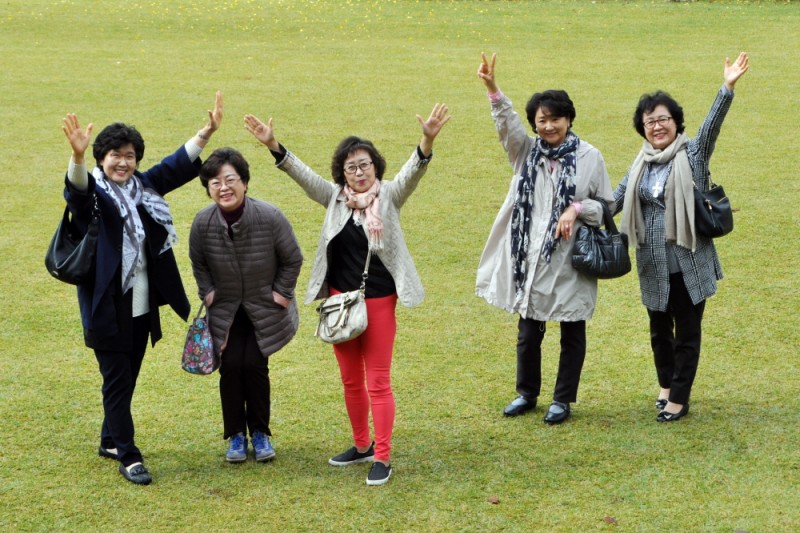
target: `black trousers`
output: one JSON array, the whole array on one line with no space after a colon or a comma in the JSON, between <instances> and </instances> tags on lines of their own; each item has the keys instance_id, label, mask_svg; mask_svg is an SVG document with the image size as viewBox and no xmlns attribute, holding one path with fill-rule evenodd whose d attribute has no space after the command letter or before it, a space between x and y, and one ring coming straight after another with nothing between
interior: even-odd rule
<instances>
[{"instance_id":1,"label":"black trousers","mask_svg":"<svg viewBox=\"0 0 800 533\"><path fill-rule=\"evenodd\" d=\"M259 350L253 325L243 307L239 307L229 332L227 345L221 356L220 377L220 390L225 440L238 432L247 434L248 427L251 436L256 430L271 435L269 427L270 417L270 386L268 360Z\"/></svg>"},{"instance_id":2,"label":"black trousers","mask_svg":"<svg viewBox=\"0 0 800 533\"><path fill-rule=\"evenodd\" d=\"M126 466L143 461L142 456L134 441L134 425L131 412L132 398L146 349L150 330L150 318L149 313L132 319L132 348L127 351L103 350L96 349L95 353L103 380L102 390L104 414L104 418L101 430L101 446L105 448L116 448L121 462Z\"/></svg>"},{"instance_id":3,"label":"black trousers","mask_svg":"<svg viewBox=\"0 0 800 533\"><path fill-rule=\"evenodd\" d=\"M705 300L694 306L685 286L682 273L670 274L670 288L667 311L661 312L649 310L651 343L657 375L660 387L670 389L669 400L674 403L685 404L689 402L692 387L698 366L701 346L701 329Z\"/></svg>"},{"instance_id":4,"label":"black trousers","mask_svg":"<svg viewBox=\"0 0 800 533\"><path fill-rule=\"evenodd\" d=\"M560 322L561 336L561 348L559 365L553 400L565 403L572 403L576 401L579 382L586 351L586 321ZM517 361L517 376L516 391L521 395L531 399L539 397L541 387L541 344L546 331L546 322L520 318L518 326Z\"/></svg>"}]
</instances>

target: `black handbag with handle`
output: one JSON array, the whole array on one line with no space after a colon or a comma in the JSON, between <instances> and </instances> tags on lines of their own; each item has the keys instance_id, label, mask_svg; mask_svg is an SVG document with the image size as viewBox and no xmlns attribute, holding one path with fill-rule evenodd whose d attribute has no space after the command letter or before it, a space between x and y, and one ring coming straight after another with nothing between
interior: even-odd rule
<instances>
[{"instance_id":1,"label":"black handbag with handle","mask_svg":"<svg viewBox=\"0 0 800 533\"><path fill-rule=\"evenodd\" d=\"M628 273L632 269L628 251L628 236L618 232L609 208L605 201L599 200L602 205L604 213L603 217L605 229L598 227L583 225L577 231L572 252L572 267L586 275L602 279L608 279L620 277Z\"/></svg>"},{"instance_id":2,"label":"black handbag with handle","mask_svg":"<svg viewBox=\"0 0 800 533\"><path fill-rule=\"evenodd\" d=\"M82 236L69 216L69 208L66 206L62 219L55 232L45 256L45 266L51 275L62 282L77 285L87 281L94 273L100 212L95 194L89 225L86 233Z\"/></svg>"},{"instance_id":3,"label":"black handbag with handle","mask_svg":"<svg viewBox=\"0 0 800 533\"><path fill-rule=\"evenodd\" d=\"M730 202L721 185L715 185L712 181L709 191L703 192L695 185L694 189L695 201L695 234L710 238L722 237L733 231L733 217Z\"/></svg>"}]
</instances>

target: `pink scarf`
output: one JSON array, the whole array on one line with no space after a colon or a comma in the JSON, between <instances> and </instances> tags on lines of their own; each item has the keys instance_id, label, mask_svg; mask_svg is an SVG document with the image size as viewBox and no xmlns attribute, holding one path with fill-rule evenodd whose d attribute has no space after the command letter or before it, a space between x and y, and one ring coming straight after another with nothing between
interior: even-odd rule
<instances>
[{"instance_id":1,"label":"pink scarf","mask_svg":"<svg viewBox=\"0 0 800 533\"><path fill-rule=\"evenodd\" d=\"M372 186L366 191L362 193L356 193L350 186L345 184L343 191L346 201L346 205L353 210L353 218L354 222L358 227L363 224L362 219L365 220L368 231L369 239L369 248L372 250L378 250L383 248L383 221L379 209L380 201L379 197L381 181L376 179Z\"/></svg>"}]
</instances>

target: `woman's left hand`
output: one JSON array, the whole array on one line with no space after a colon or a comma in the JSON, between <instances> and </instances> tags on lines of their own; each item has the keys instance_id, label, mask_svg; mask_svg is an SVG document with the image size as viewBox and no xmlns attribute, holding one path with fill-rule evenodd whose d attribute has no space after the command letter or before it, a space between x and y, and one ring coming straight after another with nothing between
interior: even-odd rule
<instances>
[{"instance_id":1,"label":"woman's left hand","mask_svg":"<svg viewBox=\"0 0 800 533\"><path fill-rule=\"evenodd\" d=\"M284 297L284 296L279 293L275 291L272 292L272 293L274 301L279 305L283 307L283 308L287 308L290 304L290 300Z\"/></svg>"},{"instance_id":2,"label":"woman's left hand","mask_svg":"<svg viewBox=\"0 0 800 533\"><path fill-rule=\"evenodd\" d=\"M735 62L731 64L730 59L726 56L724 71L724 82L726 87L731 91L733 91L735 85L739 78L749 70L749 55L745 52L741 52Z\"/></svg>"},{"instance_id":3,"label":"woman's left hand","mask_svg":"<svg viewBox=\"0 0 800 533\"><path fill-rule=\"evenodd\" d=\"M223 116L223 99L221 91L217 91L215 95L215 105L213 110L208 110L208 123L202 129L197 132L194 142L204 149L212 134L220 128Z\"/></svg>"},{"instance_id":4,"label":"woman's left hand","mask_svg":"<svg viewBox=\"0 0 800 533\"><path fill-rule=\"evenodd\" d=\"M223 97L221 91L217 91L215 94L215 103L214 110L208 110L209 120L207 128L211 128L209 134L214 132L220 127L223 116Z\"/></svg>"},{"instance_id":5,"label":"woman's left hand","mask_svg":"<svg viewBox=\"0 0 800 533\"><path fill-rule=\"evenodd\" d=\"M433 143L436 137L447 122L451 119L451 115L448 115L448 107L443 103L436 103L426 121L420 115L416 115L417 119L422 126L423 136L420 144L420 148L424 155L428 156L431 152Z\"/></svg>"},{"instance_id":6,"label":"woman's left hand","mask_svg":"<svg viewBox=\"0 0 800 533\"><path fill-rule=\"evenodd\" d=\"M571 237L574 230L574 224L577 217L577 210L570 204L564 211L560 217L556 229L555 238L563 237L566 241Z\"/></svg>"}]
</instances>

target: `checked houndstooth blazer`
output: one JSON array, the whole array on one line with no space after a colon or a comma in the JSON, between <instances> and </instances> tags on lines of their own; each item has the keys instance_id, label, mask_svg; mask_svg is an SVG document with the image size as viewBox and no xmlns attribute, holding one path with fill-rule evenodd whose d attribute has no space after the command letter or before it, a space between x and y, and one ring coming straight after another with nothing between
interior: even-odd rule
<instances>
[{"instance_id":1,"label":"checked houndstooth blazer","mask_svg":"<svg viewBox=\"0 0 800 533\"><path fill-rule=\"evenodd\" d=\"M649 191L640 189L638 197L641 202L646 231L646 240L636 251L637 267L643 304L651 311L667 311L669 291L669 274L664 219L665 208ZM698 234L696 252L677 245L672 246L682 273L685 284L692 301L696 305L715 294L717 289L717 281L723 278L722 268L713 241ZM719 91L696 137L688 142L686 149L694 181L701 190L708 190L710 178L709 162L724 119L733 99L733 94L723 86ZM614 192L616 206L614 214L622 210L630 169ZM643 172L670 173L671 162L663 165L648 164ZM639 185L646 182L645 175Z\"/></svg>"}]
</instances>

